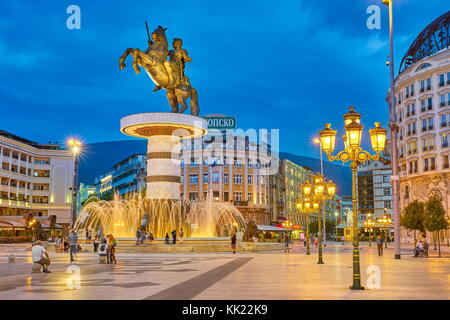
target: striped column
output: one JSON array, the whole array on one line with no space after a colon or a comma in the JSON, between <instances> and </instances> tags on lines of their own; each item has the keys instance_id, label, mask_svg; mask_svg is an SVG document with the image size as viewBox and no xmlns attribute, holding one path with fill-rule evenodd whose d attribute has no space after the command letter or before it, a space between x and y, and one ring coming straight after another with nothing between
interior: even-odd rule
<instances>
[{"instance_id":1,"label":"striped column","mask_svg":"<svg viewBox=\"0 0 450 320\"><path fill-rule=\"evenodd\" d=\"M180 164L181 160L179 155L181 146L180 137L169 135L156 135L148 138L147 165L147 176L146 180L147 184L147 197L150 199L167 199L176 200L180 199L180 185L181 179Z\"/></svg>"}]
</instances>

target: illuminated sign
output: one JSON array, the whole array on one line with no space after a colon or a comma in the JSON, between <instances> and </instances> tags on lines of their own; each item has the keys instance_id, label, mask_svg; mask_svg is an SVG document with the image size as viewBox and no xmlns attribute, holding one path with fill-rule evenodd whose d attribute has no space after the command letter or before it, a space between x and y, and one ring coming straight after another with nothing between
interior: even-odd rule
<instances>
[{"instance_id":1,"label":"illuminated sign","mask_svg":"<svg viewBox=\"0 0 450 320\"><path fill-rule=\"evenodd\" d=\"M236 120L234 117L219 115L208 115L210 116L206 116L202 117L208 122L208 129L220 129L218 130L234 129L236 126Z\"/></svg>"}]
</instances>

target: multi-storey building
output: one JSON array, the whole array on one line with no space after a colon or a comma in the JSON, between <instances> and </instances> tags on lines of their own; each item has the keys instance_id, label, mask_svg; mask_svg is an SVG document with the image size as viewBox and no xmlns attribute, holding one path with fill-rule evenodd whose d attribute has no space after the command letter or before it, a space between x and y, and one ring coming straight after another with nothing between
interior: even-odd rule
<instances>
[{"instance_id":1,"label":"multi-storey building","mask_svg":"<svg viewBox=\"0 0 450 320\"><path fill-rule=\"evenodd\" d=\"M226 201L233 203L248 222L253 220L258 224L270 224L272 212L269 202L274 201L279 204L280 199L270 200L268 167L273 159L269 154L270 152L266 146L256 144L250 141L249 137L231 134L226 131L210 130L207 136L198 139L185 141L182 148L181 159L181 181L180 190L182 199L195 200L207 200L209 196L212 201Z\"/></svg>"},{"instance_id":2,"label":"multi-storey building","mask_svg":"<svg viewBox=\"0 0 450 320\"><path fill-rule=\"evenodd\" d=\"M126 158L113 166L111 182L111 187L114 191L114 193L122 197L127 197L128 195L132 195L145 189L146 185L146 154L135 154ZM104 189L107 188L109 178L108 175L102 180L106 183ZM103 183L101 179L99 180Z\"/></svg>"},{"instance_id":3,"label":"multi-storey building","mask_svg":"<svg viewBox=\"0 0 450 320\"><path fill-rule=\"evenodd\" d=\"M400 205L403 209L408 203L416 199L424 201L431 195L438 195L448 213L450 206L450 168L449 164L450 148L449 142L450 128L450 42L449 33L450 11L435 20L420 33L409 48L402 60L399 73L395 81L396 113L396 122L399 128L397 139L400 179Z\"/></svg>"},{"instance_id":4,"label":"multi-storey building","mask_svg":"<svg viewBox=\"0 0 450 320\"><path fill-rule=\"evenodd\" d=\"M281 160L280 169L281 174L284 178L285 194L284 212L287 219L294 224L299 225L305 225L305 216L297 208L296 204L303 194L302 185L311 180L314 174L312 170L306 167L298 165L290 160L284 159Z\"/></svg>"},{"instance_id":5,"label":"multi-storey building","mask_svg":"<svg viewBox=\"0 0 450 320\"><path fill-rule=\"evenodd\" d=\"M357 174L358 206L361 220L365 220L369 217L373 219L380 218L385 215L392 216L392 187L390 180L392 173L390 166L384 164L380 161L369 161L366 165L357 167Z\"/></svg>"},{"instance_id":6,"label":"multi-storey building","mask_svg":"<svg viewBox=\"0 0 450 320\"><path fill-rule=\"evenodd\" d=\"M26 220L31 216L38 220L43 228L52 220L66 227L71 223L71 207L74 172L74 159L68 151L63 149L57 144L40 144L7 132L0 130L0 227L14 226L16 236L19 231L24 229Z\"/></svg>"}]
</instances>

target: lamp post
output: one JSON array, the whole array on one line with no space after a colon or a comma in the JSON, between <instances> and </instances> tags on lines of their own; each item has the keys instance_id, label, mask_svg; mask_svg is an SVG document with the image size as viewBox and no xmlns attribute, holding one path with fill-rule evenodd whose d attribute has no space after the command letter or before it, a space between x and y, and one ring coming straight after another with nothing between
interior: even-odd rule
<instances>
[{"instance_id":1,"label":"lamp post","mask_svg":"<svg viewBox=\"0 0 450 320\"><path fill-rule=\"evenodd\" d=\"M335 161L350 162L350 166L352 170L352 192L353 214L353 283L350 288L353 290L360 290L365 289L361 285L359 244L358 229L358 219L356 193L356 180L357 168L360 164L370 160L379 160L380 153L384 150L386 140L387 130L381 128L379 122L375 123L375 128L369 130L373 150L376 153L373 155L361 148L361 142L363 127L360 123L360 114L355 112L355 107L350 107L348 113L344 115L345 129L345 135L343 136L345 148L336 155L332 155L335 149L335 140L337 131L331 129L331 124L326 124L324 129L320 132L320 137L323 150L327 154L329 161Z\"/></svg>"},{"instance_id":2,"label":"lamp post","mask_svg":"<svg viewBox=\"0 0 450 320\"><path fill-rule=\"evenodd\" d=\"M307 245L306 255L310 255L310 236L309 225L310 213L315 209L313 208L318 207L318 204L316 203L311 202L307 197L304 201L298 201L296 207L297 205L297 208L305 213L307 217L306 221L307 227L306 235Z\"/></svg>"},{"instance_id":3,"label":"lamp post","mask_svg":"<svg viewBox=\"0 0 450 320\"><path fill-rule=\"evenodd\" d=\"M338 213L336 210L335 215L335 220L336 218L335 227L335 241L337 242L338 237L337 232L338 228L337 230L338 222Z\"/></svg>"},{"instance_id":4,"label":"lamp post","mask_svg":"<svg viewBox=\"0 0 450 320\"><path fill-rule=\"evenodd\" d=\"M323 259L322 249L321 218L322 220L321 214L323 210L325 200L333 198L335 194L336 190L336 186L331 180L327 182L321 174L316 174L313 178L311 183L307 182L307 183L303 185L303 189L304 195L312 200L312 204L313 210L317 210L318 214L318 239L319 243L318 248L318 264L324 264Z\"/></svg>"},{"instance_id":5,"label":"lamp post","mask_svg":"<svg viewBox=\"0 0 450 320\"><path fill-rule=\"evenodd\" d=\"M395 122L394 114L395 114L394 106L395 92L394 63L393 34L393 0L382 0L384 4L388 6L389 10L389 23L390 45L390 56L389 60L390 74L390 83L389 106L389 123L391 147L391 164L392 174L391 181L392 185L393 211L394 235L395 251L395 259L401 259L400 228L399 187L398 158L396 135L398 128Z\"/></svg>"},{"instance_id":6,"label":"lamp post","mask_svg":"<svg viewBox=\"0 0 450 320\"><path fill-rule=\"evenodd\" d=\"M70 139L66 142L69 147L70 151L74 158L74 174L73 178L72 197L72 204L71 208L72 210L72 227L75 223L76 217L77 205L76 200L77 202L78 169L78 157L82 150L82 144L79 140L75 139Z\"/></svg>"},{"instance_id":7,"label":"lamp post","mask_svg":"<svg viewBox=\"0 0 450 320\"><path fill-rule=\"evenodd\" d=\"M370 217L369 215L369 217L364 223L365 228L366 226L366 232L368 229L369 233L369 247L371 247L371 234L373 229L371 228L373 227L375 223Z\"/></svg>"},{"instance_id":8,"label":"lamp post","mask_svg":"<svg viewBox=\"0 0 450 320\"><path fill-rule=\"evenodd\" d=\"M314 141L314 143L319 145L320 155L320 172L322 176L324 176L323 161L323 156L322 145L319 138L315 138ZM321 209L322 210L321 215L322 213L323 228L324 242L326 242L326 224L325 211L324 213L325 208L323 205Z\"/></svg>"}]
</instances>

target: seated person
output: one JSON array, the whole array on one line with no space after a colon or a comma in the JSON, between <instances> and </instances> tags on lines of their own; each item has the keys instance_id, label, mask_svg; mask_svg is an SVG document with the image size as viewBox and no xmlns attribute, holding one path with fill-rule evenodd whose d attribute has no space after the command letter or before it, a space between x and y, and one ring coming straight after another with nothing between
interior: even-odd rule
<instances>
[{"instance_id":1,"label":"seated person","mask_svg":"<svg viewBox=\"0 0 450 320\"><path fill-rule=\"evenodd\" d=\"M419 241L414 249L413 248L414 257L418 257L420 253L424 251L423 242L421 241Z\"/></svg>"}]
</instances>

